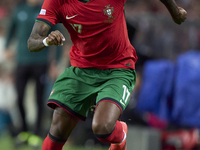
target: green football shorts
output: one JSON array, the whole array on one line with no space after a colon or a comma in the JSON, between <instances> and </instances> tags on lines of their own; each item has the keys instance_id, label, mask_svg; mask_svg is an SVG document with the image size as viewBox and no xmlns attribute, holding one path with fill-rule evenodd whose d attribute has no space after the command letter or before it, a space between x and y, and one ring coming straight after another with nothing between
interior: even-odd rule
<instances>
[{"instance_id":1,"label":"green football shorts","mask_svg":"<svg viewBox=\"0 0 200 150\"><path fill-rule=\"evenodd\" d=\"M136 80L136 74L135 70L129 69L111 69L101 70L93 68L80 68L72 66L68 68L59 76L54 85L48 101L47 105L53 109L57 106L61 107L68 112L74 116L84 121L85 121L90 108L92 105L97 104L102 101L108 101L116 104L120 108L121 114L128 104L130 99L131 93L134 87Z\"/></svg>"}]
</instances>

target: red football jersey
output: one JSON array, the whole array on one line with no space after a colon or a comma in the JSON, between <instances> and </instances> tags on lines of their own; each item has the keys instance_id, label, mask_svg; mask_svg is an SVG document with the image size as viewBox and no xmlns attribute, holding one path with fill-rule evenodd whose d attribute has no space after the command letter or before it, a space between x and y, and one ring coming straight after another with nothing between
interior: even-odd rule
<instances>
[{"instance_id":1,"label":"red football jersey","mask_svg":"<svg viewBox=\"0 0 200 150\"><path fill-rule=\"evenodd\" d=\"M135 50L129 41L126 24L124 13L124 4L126 0L91 0L87 3L84 3L77 0L45 0L42 7L41 11L37 19L38 21L42 21L46 23L51 26L59 23L63 23L70 35L73 45L70 51L70 57L71 65L75 67L92 67L100 69L122 68L129 69L135 69L135 65L137 58Z\"/></svg>"}]
</instances>

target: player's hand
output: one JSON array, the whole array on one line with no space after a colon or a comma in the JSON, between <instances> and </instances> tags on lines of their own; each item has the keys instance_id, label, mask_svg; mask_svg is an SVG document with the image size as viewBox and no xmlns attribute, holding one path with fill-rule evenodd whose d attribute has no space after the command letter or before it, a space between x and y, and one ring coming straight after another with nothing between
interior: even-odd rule
<instances>
[{"instance_id":1,"label":"player's hand","mask_svg":"<svg viewBox=\"0 0 200 150\"><path fill-rule=\"evenodd\" d=\"M179 7L178 6L179 11L176 15L172 16L174 22L178 24L180 24L185 21L186 17L187 17L187 13L183 8Z\"/></svg>"},{"instance_id":2,"label":"player's hand","mask_svg":"<svg viewBox=\"0 0 200 150\"><path fill-rule=\"evenodd\" d=\"M63 41L65 41L65 37L63 35L60 31L56 30L57 31L53 31L49 34L47 40L46 38L46 42L49 46L54 45L59 46L59 45L63 46Z\"/></svg>"}]
</instances>

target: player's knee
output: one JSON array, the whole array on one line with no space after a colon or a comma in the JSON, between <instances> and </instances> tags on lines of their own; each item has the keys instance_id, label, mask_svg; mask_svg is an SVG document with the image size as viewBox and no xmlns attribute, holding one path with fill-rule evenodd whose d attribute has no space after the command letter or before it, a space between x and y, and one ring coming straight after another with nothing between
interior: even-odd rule
<instances>
[{"instance_id":1,"label":"player's knee","mask_svg":"<svg viewBox=\"0 0 200 150\"><path fill-rule=\"evenodd\" d=\"M63 138L64 140L65 137L63 133L65 133L63 131L65 130L61 128L63 127L61 127L59 121L57 120L56 122L53 118L50 129L50 133L58 138Z\"/></svg>"},{"instance_id":2,"label":"player's knee","mask_svg":"<svg viewBox=\"0 0 200 150\"><path fill-rule=\"evenodd\" d=\"M56 137L62 139L67 139L69 135L68 130L70 129L66 130L66 121L62 118L64 117L62 116L66 114L63 114L62 110L58 108L59 109L55 109L54 112L54 114L52 120L50 129L50 133Z\"/></svg>"},{"instance_id":3,"label":"player's knee","mask_svg":"<svg viewBox=\"0 0 200 150\"><path fill-rule=\"evenodd\" d=\"M114 123L110 122L103 122L93 121L92 124L92 129L94 134L107 134L112 132L114 128Z\"/></svg>"}]
</instances>

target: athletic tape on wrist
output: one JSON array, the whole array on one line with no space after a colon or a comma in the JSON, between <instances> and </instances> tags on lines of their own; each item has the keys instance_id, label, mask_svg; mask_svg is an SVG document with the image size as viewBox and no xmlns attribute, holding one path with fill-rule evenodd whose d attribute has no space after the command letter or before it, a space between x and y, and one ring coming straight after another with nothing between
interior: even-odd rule
<instances>
[{"instance_id":1,"label":"athletic tape on wrist","mask_svg":"<svg viewBox=\"0 0 200 150\"><path fill-rule=\"evenodd\" d=\"M43 39L43 43L47 48L49 46L46 41L46 39L49 37L45 37L47 38Z\"/></svg>"}]
</instances>

